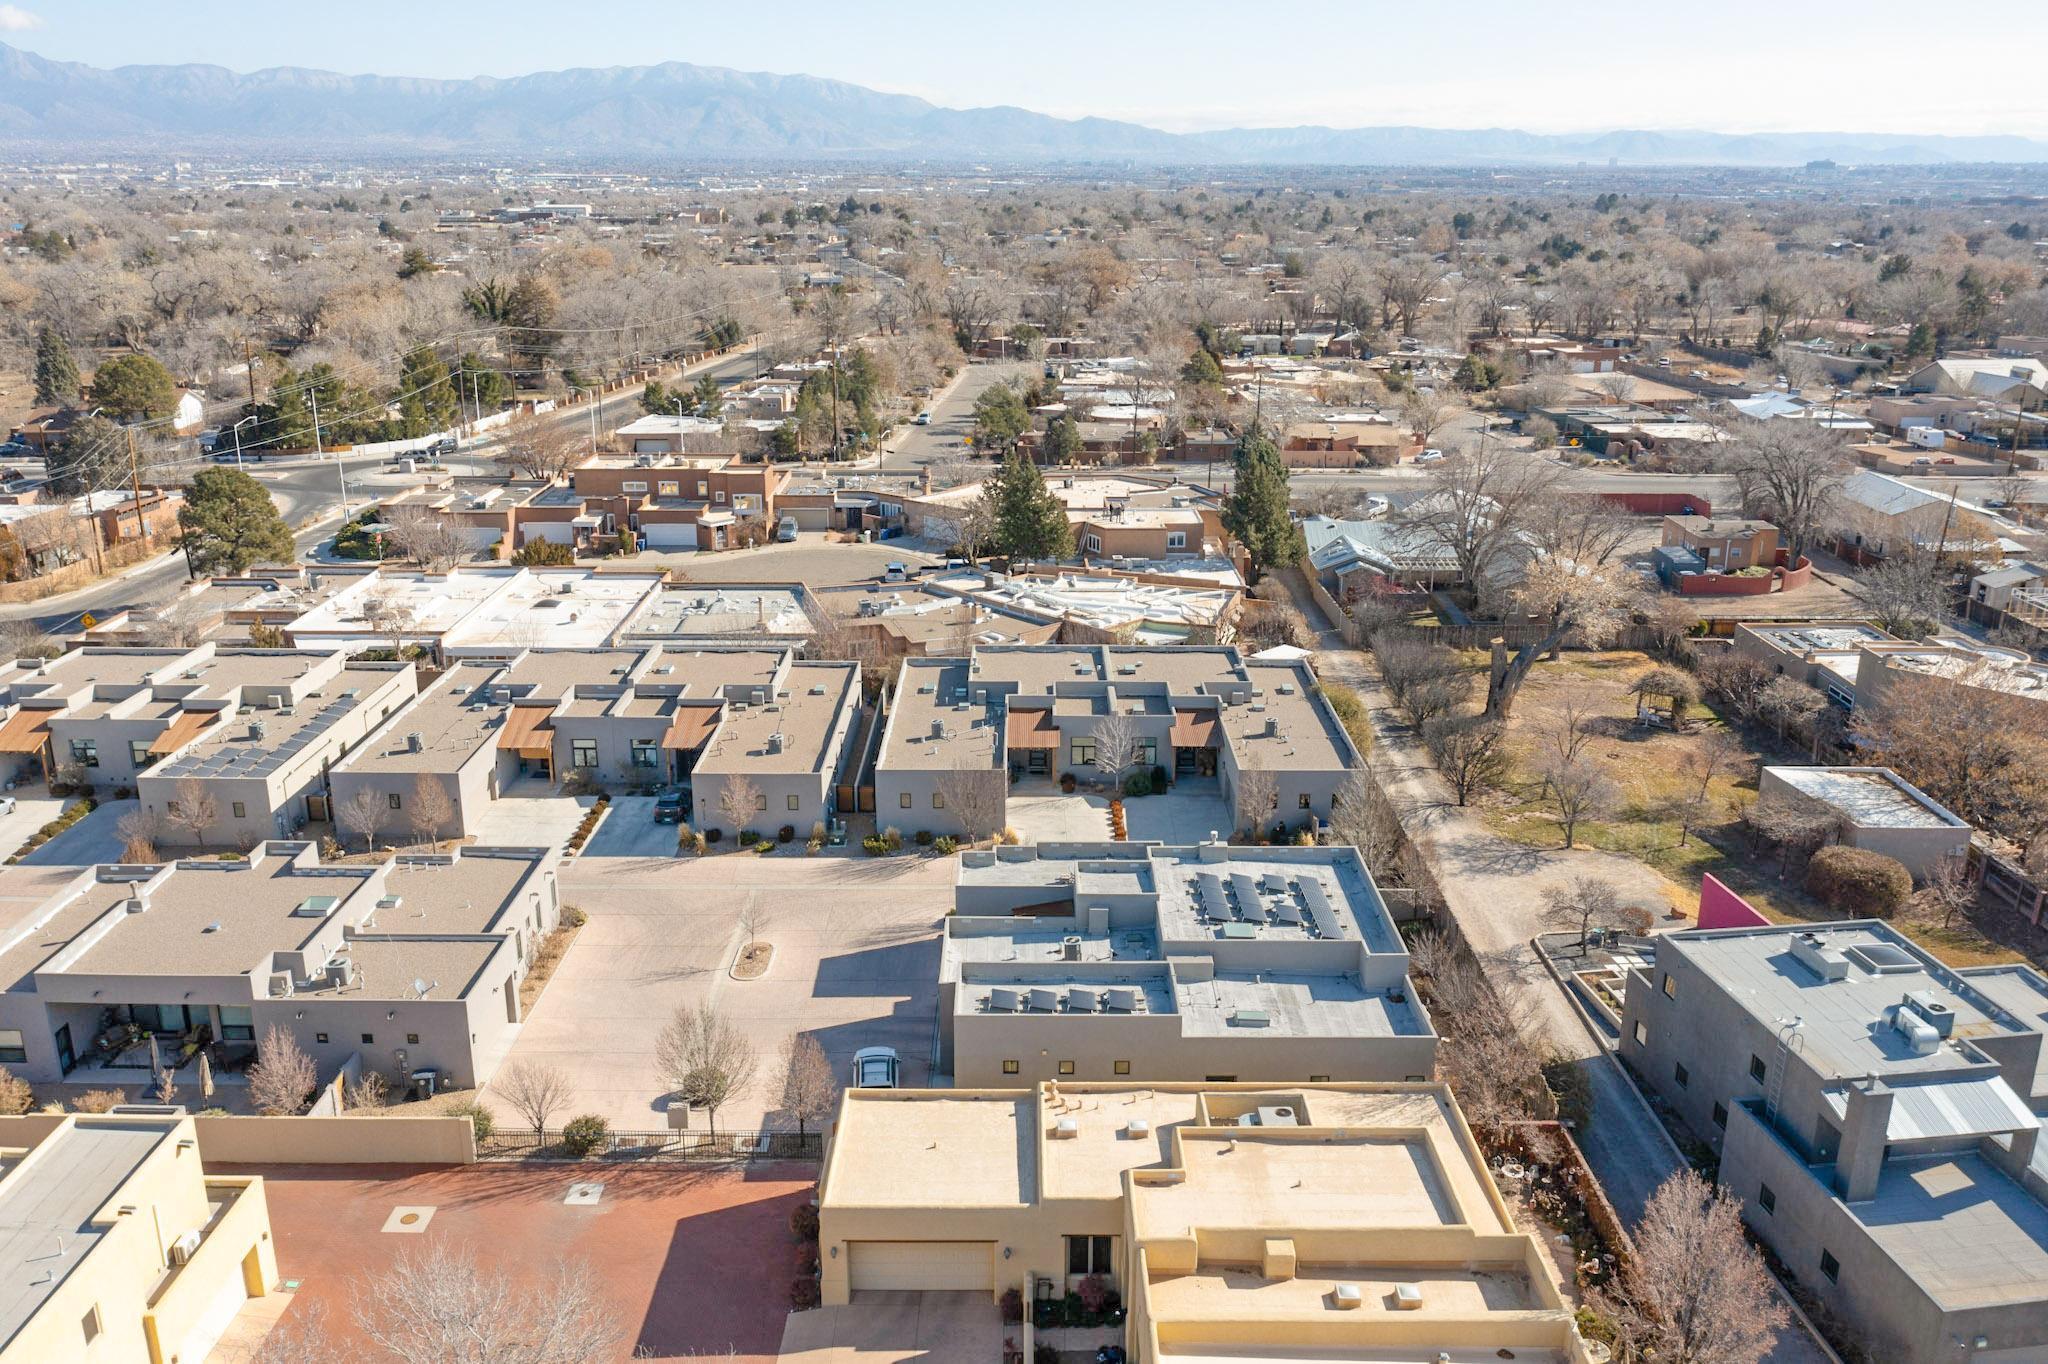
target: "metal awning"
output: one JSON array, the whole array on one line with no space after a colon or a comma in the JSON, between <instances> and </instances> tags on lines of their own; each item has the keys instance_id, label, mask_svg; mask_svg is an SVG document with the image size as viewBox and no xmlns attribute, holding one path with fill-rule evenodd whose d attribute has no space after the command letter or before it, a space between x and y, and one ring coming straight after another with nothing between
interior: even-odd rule
<instances>
[{"instance_id":1,"label":"metal awning","mask_svg":"<svg viewBox=\"0 0 2048 1364\"><path fill-rule=\"evenodd\" d=\"M1176 710L1168 741L1172 746L1188 748L1219 748L1219 727L1217 715L1214 711Z\"/></svg>"},{"instance_id":2,"label":"metal awning","mask_svg":"<svg viewBox=\"0 0 2048 1364\"><path fill-rule=\"evenodd\" d=\"M528 756L547 756L552 754L552 747L550 718L555 708L555 702L542 704L513 704L498 735L496 747L501 750L514 750Z\"/></svg>"},{"instance_id":3,"label":"metal awning","mask_svg":"<svg viewBox=\"0 0 2048 1364\"><path fill-rule=\"evenodd\" d=\"M698 748L706 742L715 728L722 708L714 706L684 706L677 709L672 717L670 726L663 736L661 747L670 750L689 750Z\"/></svg>"},{"instance_id":4,"label":"metal awning","mask_svg":"<svg viewBox=\"0 0 2048 1364\"><path fill-rule=\"evenodd\" d=\"M1006 719L1006 747L1010 749L1037 750L1057 750L1060 746L1060 733L1049 710L1043 709L1010 711Z\"/></svg>"},{"instance_id":5,"label":"metal awning","mask_svg":"<svg viewBox=\"0 0 2048 1364\"><path fill-rule=\"evenodd\" d=\"M24 710L19 710L0 725L0 753L33 754L42 750L48 740L50 721L60 712L53 710Z\"/></svg>"},{"instance_id":6,"label":"metal awning","mask_svg":"<svg viewBox=\"0 0 2048 1364\"><path fill-rule=\"evenodd\" d=\"M162 756L173 752L194 738L223 712L216 711L181 710L148 747L147 753L152 756Z\"/></svg>"},{"instance_id":7,"label":"metal awning","mask_svg":"<svg viewBox=\"0 0 2048 1364\"><path fill-rule=\"evenodd\" d=\"M1940 1080L1921 1084L1896 1083L1888 1086L1894 1099L1885 1134L1888 1142L2003 1134L2035 1127L2041 1121L2002 1077L1994 1074L1976 1078ZM1846 1096L1838 1090L1824 1096L1838 1123L1846 1116Z\"/></svg>"}]
</instances>

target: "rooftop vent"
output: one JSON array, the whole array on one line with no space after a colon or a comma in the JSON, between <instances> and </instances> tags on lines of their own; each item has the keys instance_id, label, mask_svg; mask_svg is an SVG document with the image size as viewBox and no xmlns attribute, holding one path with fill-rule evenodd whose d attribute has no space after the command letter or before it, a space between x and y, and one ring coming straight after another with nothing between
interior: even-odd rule
<instances>
[{"instance_id":1,"label":"rooftop vent","mask_svg":"<svg viewBox=\"0 0 2048 1364\"><path fill-rule=\"evenodd\" d=\"M1911 1052L1916 1055L1931 1055L1940 1045L1941 1035L1934 1025L1905 1004L1891 1006L1884 1011L1883 1020L1905 1040Z\"/></svg>"},{"instance_id":2,"label":"rooftop vent","mask_svg":"<svg viewBox=\"0 0 2048 1364\"><path fill-rule=\"evenodd\" d=\"M327 985L337 989L345 987L354 981L354 967L352 962L342 959L330 962L325 968L324 977Z\"/></svg>"},{"instance_id":3,"label":"rooftop vent","mask_svg":"<svg viewBox=\"0 0 2048 1364\"><path fill-rule=\"evenodd\" d=\"M1149 1119L1133 1118L1126 1124L1125 1135L1131 1139L1142 1139L1150 1135L1151 1127Z\"/></svg>"},{"instance_id":4,"label":"rooftop vent","mask_svg":"<svg viewBox=\"0 0 2048 1364\"><path fill-rule=\"evenodd\" d=\"M1334 1287L1331 1293L1331 1302L1333 1307L1339 1310L1356 1310L1363 1306L1363 1294L1358 1284L1340 1283Z\"/></svg>"},{"instance_id":5,"label":"rooftop vent","mask_svg":"<svg viewBox=\"0 0 2048 1364\"><path fill-rule=\"evenodd\" d=\"M1847 978L1848 958L1839 950L1824 943L1818 935L1809 932L1796 935L1792 940L1791 949L1794 957L1824 981L1837 981Z\"/></svg>"},{"instance_id":6,"label":"rooftop vent","mask_svg":"<svg viewBox=\"0 0 2048 1364\"><path fill-rule=\"evenodd\" d=\"M1921 990L1906 993L1902 1002L1905 1008L1909 1009L1934 1028L1940 1037L1946 1038L1952 1035L1955 1019L1955 1012L1931 991Z\"/></svg>"},{"instance_id":7,"label":"rooftop vent","mask_svg":"<svg viewBox=\"0 0 2048 1364\"><path fill-rule=\"evenodd\" d=\"M1251 1116L1255 1121L1254 1125L1269 1127L1299 1126L1299 1116L1296 1109L1290 1105L1259 1106Z\"/></svg>"},{"instance_id":8,"label":"rooftop vent","mask_svg":"<svg viewBox=\"0 0 2048 1364\"><path fill-rule=\"evenodd\" d=\"M1265 737L1279 737L1279 723L1277 717L1268 717L1264 729Z\"/></svg>"},{"instance_id":9,"label":"rooftop vent","mask_svg":"<svg viewBox=\"0 0 2048 1364\"><path fill-rule=\"evenodd\" d=\"M332 913L338 903L338 898L333 896L311 896L300 902L292 911L292 917L315 918L323 918Z\"/></svg>"},{"instance_id":10,"label":"rooftop vent","mask_svg":"<svg viewBox=\"0 0 2048 1364\"><path fill-rule=\"evenodd\" d=\"M1231 1021L1235 1026L1252 1027L1267 1027L1271 1021L1268 1011L1255 1009L1238 1009L1233 1012Z\"/></svg>"},{"instance_id":11,"label":"rooftop vent","mask_svg":"<svg viewBox=\"0 0 2048 1364\"><path fill-rule=\"evenodd\" d=\"M1396 1284L1394 1295L1394 1309L1398 1311L1416 1311L1421 1309L1425 1303L1421 1284L1411 1282Z\"/></svg>"},{"instance_id":12,"label":"rooftop vent","mask_svg":"<svg viewBox=\"0 0 2048 1364\"><path fill-rule=\"evenodd\" d=\"M771 754L778 754L783 751L784 743L784 736L778 731L768 736L766 743L766 753Z\"/></svg>"},{"instance_id":13,"label":"rooftop vent","mask_svg":"<svg viewBox=\"0 0 2048 1364\"><path fill-rule=\"evenodd\" d=\"M375 904L375 909L381 911L397 911L402 907L403 901L402 897L393 895L379 898Z\"/></svg>"},{"instance_id":14,"label":"rooftop vent","mask_svg":"<svg viewBox=\"0 0 2048 1364\"><path fill-rule=\"evenodd\" d=\"M933 739L943 739L946 735L945 724L943 718L934 718L931 723L929 737Z\"/></svg>"},{"instance_id":15,"label":"rooftop vent","mask_svg":"<svg viewBox=\"0 0 2048 1364\"><path fill-rule=\"evenodd\" d=\"M1063 1117L1056 1122L1050 1135L1055 1139L1063 1139L1070 1140L1078 1137L1078 1119L1071 1117Z\"/></svg>"}]
</instances>

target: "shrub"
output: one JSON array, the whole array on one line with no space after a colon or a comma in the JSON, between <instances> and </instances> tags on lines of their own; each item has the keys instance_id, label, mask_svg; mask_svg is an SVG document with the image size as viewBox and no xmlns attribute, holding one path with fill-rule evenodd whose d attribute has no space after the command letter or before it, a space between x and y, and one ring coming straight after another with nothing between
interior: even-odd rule
<instances>
[{"instance_id":1,"label":"shrub","mask_svg":"<svg viewBox=\"0 0 2048 1364\"><path fill-rule=\"evenodd\" d=\"M793 825L785 824L778 829L777 836L778 841L785 844L790 842L794 839L796 831Z\"/></svg>"},{"instance_id":2,"label":"shrub","mask_svg":"<svg viewBox=\"0 0 2048 1364\"><path fill-rule=\"evenodd\" d=\"M0 1115L18 1115L28 1112L34 1102L30 1084L6 1069L0 1069Z\"/></svg>"},{"instance_id":3,"label":"shrub","mask_svg":"<svg viewBox=\"0 0 2048 1364\"><path fill-rule=\"evenodd\" d=\"M1077 1286L1077 1295L1085 1312L1093 1317L1101 1312L1109 1290L1108 1281L1101 1274L1090 1274L1082 1279Z\"/></svg>"},{"instance_id":4,"label":"shrub","mask_svg":"<svg viewBox=\"0 0 2048 1364\"><path fill-rule=\"evenodd\" d=\"M1165 792L1168 787L1168 774L1163 766L1156 765L1151 768L1150 775L1153 792Z\"/></svg>"},{"instance_id":5,"label":"shrub","mask_svg":"<svg viewBox=\"0 0 2048 1364\"><path fill-rule=\"evenodd\" d=\"M706 841L697 831L684 826L679 832L678 845L679 852L695 854L702 852Z\"/></svg>"},{"instance_id":6,"label":"shrub","mask_svg":"<svg viewBox=\"0 0 2048 1364\"><path fill-rule=\"evenodd\" d=\"M560 917L561 926L571 928L580 928L589 920L585 911L574 905L563 906Z\"/></svg>"},{"instance_id":7,"label":"shrub","mask_svg":"<svg viewBox=\"0 0 2048 1364\"><path fill-rule=\"evenodd\" d=\"M1324 683L1322 689L1323 695L1348 735L1362 753L1370 748L1372 733L1366 706L1355 690L1337 683Z\"/></svg>"},{"instance_id":8,"label":"shrub","mask_svg":"<svg viewBox=\"0 0 2048 1364\"><path fill-rule=\"evenodd\" d=\"M470 1118L475 1140L479 1143L487 1141L494 1132L495 1118L491 1111L476 1101L472 1100L449 1110L450 1115Z\"/></svg>"},{"instance_id":9,"label":"shrub","mask_svg":"<svg viewBox=\"0 0 2048 1364\"><path fill-rule=\"evenodd\" d=\"M862 847L865 853L872 857L886 856L891 850L885 840L876 834L862 838Z\"/></svg>"},{"instance_id":10,"label":"shrub","mask_svg":"<svg viewBox=\"0 0 2048 1364\"><path fill-rule=\"evenodd\" d=\"M815 1308L819 1305L821 1298L820 1286L815 1278L806 1276L793 1279L790 1290L791 1309L800 1311Z\"/></svg>"},{"instance_id":11,"label":"shrub","mask_svg":"<svg viewBox=\"0 0 2048 1364\"><path fill-rule=\"evenodd\" d=\"M824 821L814 821L810 831L810 840L821 845L828 841L829 831Z\"/></svg>"},{"instance_id":12,"label":"shrub","mask_svg":"<svg viewBox=\"0 0 2048 1364\"><path fill-rule=\"evenodd\" d=\"M933 840L932 847L934 852L941 856L950 856L957 850L957 841L950 835L939 837Z\"/></svg>"},{"instance_id":13,"label":"shrub","mask_svg":"<svg viewBox=\"0 0 2048 1364\"><path fill-rule=\"evenodd\" d=\"M1063 794L1071 794L1075 791L1077 784L1074 774L1070 772L1061 774L1059 781L1060 788Z\"/></svg>"},{"instance_id":14,"label":"shrub","mask_svg":"<svg viewBox=\"0 0 2048 1364\"><path fill-rule=\"evenodd\" d=\"M931 831L921 828L914 836L915 842L922 847L929 847L934 839Z\"/></svg>"},{"instance_id":15,"label":"shrub","mask_svg":"<svg viewBox=\"0 0 2048 1364\"><path fill-rule=\"evenodd\" d=\"M1142 797L1152 793L1153 787L1149 774L1142 772L1133 772L1125 778L1123 786L1124 795L1131 797Z\"/></svg>"},{"instance_id":16,"label":"shrub","mask_svg":"<svg viewBox=\"0 0 2048 1364\"><path fill-rule=\"evenodd\" d=\"M760 840L760 835L752 829L742 829L738 836L738 842L743 847L751 847Z\"/></svg>"},{"instance_id":17,"label":"shrub","mask_svg":"<svg viewBox=\"0 0 2048 1364\"><path fill-rule=\"evenodd\" d=\"M890 852L900 851L903 844L903 836L900 830L891 826L884 829L881 834L882 840Z\"/></svg>"},{"instance_id":18,"label":"shrub","mask_svg":"<svg viewBox=\"0 0 2048 1364\"><path fill-rule=\"evenodd\" d=\"M545 567L572 567L576 561L573 546L536 537L528 539L512 556L511 563L522 566Z\"/></svg>"},{"instance_id":19,"label":"shrub","mask_svg":"<svg viewBox=\"0 0 2048 1364\"><path fill-rule=\"evenodd\" d=\"M127 1101L121 1090L89 1090L72 1099L72 1107L75 1112L89 1114L99 1114L108 1112L115 1106Z\"/></svg>"},{"instance_id":20,"label":"shrub","mask_svg":"<svg viewBox=\"0 0 2048 1364\"><path fill-rule=\"evenodd\" d=\"M816 1207L809 1203L802 1203L792 1208L789 1219L791 1233L803 1241L816 1241L819 1236L819 1215Z\"/></svg>"},{"instance_id":21,"label":"shrub","mask_svg":"<svg viewBox=\"0 0 2048 1364\"><path fill-rule=\"evenodd\" d=\"M570 1120L562 1130L561 1146L568 1155L579 1157L589 1156L604 1145L609 1135L609 1125L601 1115L583 1114Z\"/></svg>"},{"instance_id":22,"label":"shrub","mask_svg":"<svg viewBox=\"0 0 2048 1364\"><path fill-rule=\"evenodd\" d=\"M1816 851L1808 863L1805 885L1809 893L1829 907L1852 914L1889 918L1903 906L1912 891L1911 875L1900 861L1875 851L1834 844Z\"/></svg>"}]
</instances>

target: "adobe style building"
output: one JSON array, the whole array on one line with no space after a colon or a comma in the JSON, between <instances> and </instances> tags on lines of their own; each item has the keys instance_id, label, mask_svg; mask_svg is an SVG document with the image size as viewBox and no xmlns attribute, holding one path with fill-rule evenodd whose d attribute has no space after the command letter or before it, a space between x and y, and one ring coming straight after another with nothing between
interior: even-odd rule
<instances>
[{"instance_id":1,"label":"adobe style building","mask_svg":"<svg viewBox=\"0 0 2048 1364\"><path fill-rule=\"evenodd\" d=\"M1720 1156L1719 1180L1743 1200L1745 1221L1821 1304L1862 1336L1873 1358L1916 1364L1963 1359L2011 1364L2048 1357L2048 1218L2040 1112L2048 1103L2042 1032L2048 1027L2048 979L2024 965L1948 968L1883 921L1678 932L1656 937L1652 963L1629 972L1620 1054Z\"/></svg>"},{"instance_id":2,"label":"adobe style building","mask_svg":"<svg viewBox=\"0 0 2048 1364\"><path fill-rule=\"evenodd\" d=\"M1448 1090L1440 1085L1083 1084L1048 1081L1028 1088L845 1091L818 1185L823 1303L844 1304L854 1292L951 1290L997 1298L1015 1288L1026 1305L1063 1296L1095 1277L1125 1304L1123 1344L1132 1362L1299 1358L1572 1364L1589 1358L1536 1239L1517 1229ZM796 1314L790 1325L799 1345L810 1315Z\"/></svg>"},{"instance_id":3,"label":"adobe style building","mask_svg":"<svg viewBox=\"0 0 2048 1364\"><path fill-rule=\"evenodd\" d=\"M0 1313L0 1364L45 1364L57 1360L204 1361L233 1317L249 1299L266 1296L278 1275L263 1178L207 1173L201 1163L194 1120L178 1110L132 1106L105 1114L0 1118L0 1221L9 1231L0 1242L0 1268L13 1286Z\"/></svg>"},{"instance_id":4,"label":"adobe style building","mask_svg":"<svg viewBox=\"0 0 2048 1364\"><path fill-rule=\"evenodd\" d=\"M1095 780L1098 730L1112 717L1132 734L1134 769L1162 768L1176 789L1213 792L1225 801L1238 827L1325 819L1347 774L1362 761L1304 664L1248 661L1233 647L981 647L965 658L905 658L876 764L877 822L938 834L999 829L1012 783L1043 785L1071 773L1080 781Z\"/></svg>"},{"instance_id":5,"label":"adobe style building","mask_svg":"<svg viewBox=\"0 0 2048 1364\"><path fill-rule=\"evenodd\" d=\"M1052 1080L1214 1082L1420 1081L1432 1075L1437 1037L1407 978L1408 955L1365 865L1354 849L1334 847L1172 847L1128 842L1004 847L961 854L954 912L945 919L939 990L940 1068L966 1089Z\"/></svg>"},{"instance_id":6,"label":"adobe style building","mask_svg":"<svg viewBox=\"0 0 2048 1364\"><path fill-rule=\"evenodd\" d=\"M1966 855L1972 832L1970 825L1887 767L1762 766L1758 791L1758 802L1799 801L1825 810L1834 816L1840 843L1890 856L1904 865L1917 881L1924 881L1946 859Z\"/></svg>"},{"instance_id":7,"label":"adobe style building","mask_svg":"<svg viewBox=\"0 0 2048 1364\"><path fill-rule=\"evenodd\" d=\"M147 1037L157 1037L159 1056L183 1068L179 1084L197 1093L196 1062L183 1054L185 1042L221 1043L221 1078L275 1025L293 1037L326 1077L355 1057L399 1088L470 1088L488 1080L522 1022L518 989L536 944L559 920L555 850L466 848L372 865L324 865L309 842L270 841L241 859L95 867L80 873L0 941L0 1063L33 1082L147 1083Z\"/></svg>"}]
</instances>

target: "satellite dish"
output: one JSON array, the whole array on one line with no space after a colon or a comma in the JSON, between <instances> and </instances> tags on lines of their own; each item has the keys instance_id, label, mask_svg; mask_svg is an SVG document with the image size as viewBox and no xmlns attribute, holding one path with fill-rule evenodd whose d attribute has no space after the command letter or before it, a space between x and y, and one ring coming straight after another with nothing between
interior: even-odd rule
<instances>
[{"instance_id":1,"label":"satellite dish","mask_svg":"<svg viewBox=\"0 0 2048 1364\"><path fill-rule=\"evenodd\" d=\"M411 983L417 998L424 998L431 987L423 979L415 977Z\"/></svg>"}]
</instances>

